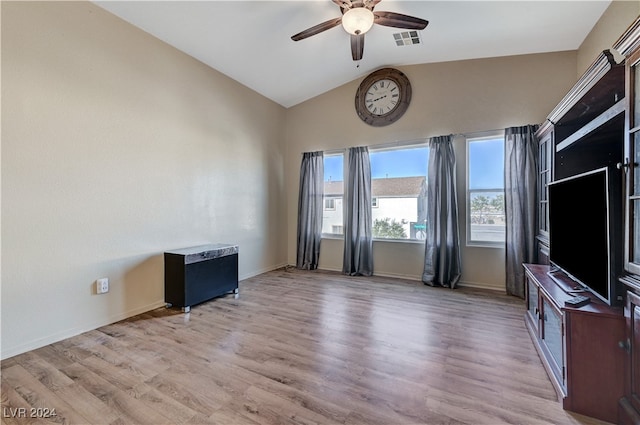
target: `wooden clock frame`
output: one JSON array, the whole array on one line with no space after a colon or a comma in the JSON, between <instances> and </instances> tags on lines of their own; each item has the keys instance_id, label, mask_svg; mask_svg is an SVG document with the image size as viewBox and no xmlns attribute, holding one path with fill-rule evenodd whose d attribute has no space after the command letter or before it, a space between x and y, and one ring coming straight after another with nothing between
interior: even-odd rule
<instances>
[{"instance_id":1,"label":"wooden clock frame","mask_svg":"<svg viewBox=\"0 0 640 425\"><path fill-rule=\"evenodd\" d=\"M373 72L366 77L359 86L355 96L355 108L358 115L362 121L372 126L379 127L389 125L401 118L408 108L411 100L412 92L410 81L405 74L398 70L393 68L384 68ZM380 115L374 114L367 109L365 99L368 90L377 82L385 79L391 80L396 83L400 90L400 94L398 103L394 109L387 113Z\"/></svg>"}]
</instances>

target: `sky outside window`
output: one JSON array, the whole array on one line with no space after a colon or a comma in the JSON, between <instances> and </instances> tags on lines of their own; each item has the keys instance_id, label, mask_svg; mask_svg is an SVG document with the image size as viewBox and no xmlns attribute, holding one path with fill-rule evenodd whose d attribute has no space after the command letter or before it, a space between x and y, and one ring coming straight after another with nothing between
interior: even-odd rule
<instances>
[{"instance_id":1,"label":"sky outside window","mask_svg":"<svg viewBox=\"0 0 640 425\"><path fill-rule=\"evenodd\" d=\"M343 181L343 176L344 170L343 163L344 163L342 154L338 155L325 155L323 161L324 159L324 181Z\"/></svg>"},{"instance_id":2,"label":"sky outside window","mask_svg":"<svg viewBox=\"0 0 640 425\"><path fill-rule=\"evenodd\" d=\"M370 158L372 178L426 176L428 163L429 151L427 146L413 148L376 151L370 151ZM344 181L343 155L329 155L324 157L324 181Z\"/></svg>"},{"instance_id":3,"label":"sky outside window","mask_svg":"<svg viewBox=\"0 0 640 425\"><path fill-rule=\"evenodd\" d=\"M503 188L504 184L504 142L502 138L496 138L479 141L474 141L469 144L469 190L493 188L491 189Z\"/></svg>"}]
</instances>

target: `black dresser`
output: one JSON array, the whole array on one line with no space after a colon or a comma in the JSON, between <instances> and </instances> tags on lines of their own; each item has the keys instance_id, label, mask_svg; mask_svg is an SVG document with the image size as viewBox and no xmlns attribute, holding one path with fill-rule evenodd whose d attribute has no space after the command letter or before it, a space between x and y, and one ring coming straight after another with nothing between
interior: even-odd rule
<instances>
[{"instance_id":1,"label":"black dresser","mask_svg":"<svg viewBox=\"0 0 640 425\"><path fill-rule=\"evenodd\" d=\"M165 301L168 307L180 307L185 312L189 312L192 306L228 293L238 294L238 246L230 244L209 244L167 251L164 254L165 288Z\"/></svg>"}]
</instances>

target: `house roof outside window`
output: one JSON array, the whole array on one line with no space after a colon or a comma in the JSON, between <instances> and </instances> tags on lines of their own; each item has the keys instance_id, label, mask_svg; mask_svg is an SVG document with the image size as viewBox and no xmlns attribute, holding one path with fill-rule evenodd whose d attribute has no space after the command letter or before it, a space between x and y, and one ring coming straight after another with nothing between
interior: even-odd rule
<instances>
[{"instance_id":1,"label":"house roof outside window","mask_svg":"<svg viewBox=\"0 0 640 425\"><path fill-rule=\"evenodd\" d=\"M401 178L384 178L372 179L372 195L376 197L417 197L422 193L426 178L424 177L403 177ZM344 181L324 181L324 196L334 196L339 197L343 196L344 190Z\"/></svg>"}]
</instances>

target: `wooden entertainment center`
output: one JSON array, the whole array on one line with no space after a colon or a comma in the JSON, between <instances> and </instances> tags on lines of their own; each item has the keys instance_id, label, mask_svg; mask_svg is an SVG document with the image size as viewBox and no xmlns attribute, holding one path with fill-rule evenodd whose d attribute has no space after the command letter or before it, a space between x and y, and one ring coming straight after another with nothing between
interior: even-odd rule
<instances>
[{"instance_id":1,"label":"wooden entertainment center","mask_svg":"<svg viewBox=\"0 0 640 425\"><path fill-rule=\"evenodd\" d=\"M526 274L526 304L525 323L541 359L565 409L614 423L640 425L640 16L612 47L625 58L618 64L609 51L604 51L552 112L537 133L539 144L538 213L538 264L524 265ZM550 223L556 215L549 216L549 185L569 177L573 177L599 168L606 168L608 177L609 205L609 281L612 288L608 303L588 292L550 262L554 257L553 245L550 241ZM579 308L564 303L578 293L590 297L590 302ZM590 231L588 221L584 231Z\"/></svg>"},{"instance_id":2,"label":"wooden entertainment center","mask_svg":"<svg viewBox=\"0 0 640 425\"><path fill-rule=\"evenodd\" d=\"M548 274L550 267L546 265L525 265L527 290L527 311L525 317L526 326L548 374L562 402L565 409L611 422L616 424L618 412L618 400L623 396L624 368L624 353L617 344L624 339L625 329L625 321L621 307L610 307L593 295L589 304L578 308L566 307L564 302L571 298L575 282L559 273L553 278Z\"/></svg>"}]
</instances>

